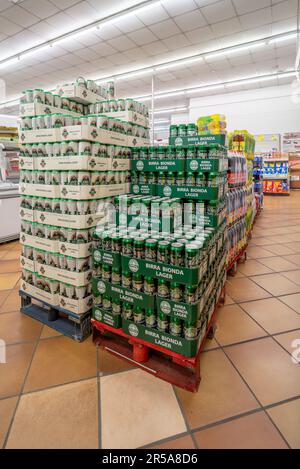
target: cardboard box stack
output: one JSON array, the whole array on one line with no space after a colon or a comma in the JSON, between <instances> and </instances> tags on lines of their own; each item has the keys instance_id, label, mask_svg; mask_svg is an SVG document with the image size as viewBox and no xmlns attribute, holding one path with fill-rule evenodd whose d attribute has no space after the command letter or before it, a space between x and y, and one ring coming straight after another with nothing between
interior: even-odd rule
<instances>
[{"instance_id":1,"label":"cardboard box stack","mask_svg":"<svg viewBox=\"0 0 300 469\"><path fill-rule=\"evenodd\" d=\"M93 269L94 319L117 329L121 328L127 334L188 357L195 356L205 335L226 278L226 214L224 202L227 191L227 151L225 147L225 136L209 136L205 138L194 136L192 141L183 141L178 147L170 137L170 146L133 149L131 197L115 197L114 224L110 219L109 228L98 226L95 232L95 248L93 254Z\"/></svg>"},{"instance_id":2,"label":"cardboard box stack","mask_svg":"<svg viewBox=\"0 0 300 469\"><path fill-rule=\"evenodd\" d=\"M21 232L20 239L23 246L21 262L23 268L21 290L33 297L64 312L80 315L92 310L92 290L91 286L92 272L92 235L97 224L105 215L108 205L115 196L128 193L130 186L130 174L131 148L135 144L148 145L149 141L147 132L133 136L134 125L120 119L110 118L103 114L89 114L89 106L94 105L113 97L113 90L111 86L101 87L90 81L79 80L78 82L58 87L59 94L35 90L27 90L21 101L20 161L21 175L20 185L21 199ZM35 114L43 111L42 115Z\"/></svg>"}]
</instances>

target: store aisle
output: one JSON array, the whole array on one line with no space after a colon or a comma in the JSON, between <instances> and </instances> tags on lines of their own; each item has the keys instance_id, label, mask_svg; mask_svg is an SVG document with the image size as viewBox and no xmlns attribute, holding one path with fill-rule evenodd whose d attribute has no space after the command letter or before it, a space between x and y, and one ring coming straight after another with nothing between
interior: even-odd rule
<instances>
[{"instance_id":1,"label":"store aisle","mask_svg":"<svg viewBox=\"0 0 300 469\"><path fill-rule=\"evenodd\" d=\"M95 348L90 339L82 344L78 344L20 314L18 288L20 273L18 258L20 251L18 243L14 242L0 247L0 338L6 342L7 364L0 364L0 447L13 448L128 448L140 447L165 448L300 448L299 422L300 404L300 367L292 361L293 341L300 340L300 193L292 193L291 197L266 198L264 210L256 223L248 251L248 262L239 265L237 275L228 279L226 305L218 312L218 328L214 340L207 342L206 350L202 355L202 380L198 394L191 394L175 388Z\"/></svg>"}]
</instances>

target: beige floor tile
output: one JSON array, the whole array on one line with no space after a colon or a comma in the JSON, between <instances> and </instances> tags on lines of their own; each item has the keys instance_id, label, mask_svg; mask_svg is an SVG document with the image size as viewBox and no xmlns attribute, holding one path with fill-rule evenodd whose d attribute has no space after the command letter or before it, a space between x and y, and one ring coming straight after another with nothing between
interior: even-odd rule
<instances>
[{"instance_id":1,"label":"beige floor tile","mask_svg":"<svg viewBox=\"0 0 300 469\"><path fill-rule=\"evenodd\" d=\"M290 243L286 243L285 246L290 249L297 253L300 253L300 243L294 241Z\"/></svg>"},{"instance_id":2,"label":"beige floor tile","mask_svg":"<svg viewBox=\"0 0 300 469\"><path fill-rule=\"evenodd\" d=\"M293 250L285 244L286 245L278 244L273 244L269 245L266 245L263 247L274 254L274 256L282 256L292 254L296 251Z\"/></svg>"},{"instance_id":3,"label":"beige floor tile","mask_svg":"<svg viewBox=\"0 0 300 469\"><path fill-rule=\"evenodd\" d=\"M132 370L127 372L110 375L101 378L101 407L102 429L102 447L106 449L128 449L148 445L153 442L181 433L186 432L186 426L172 386L140 370Z\"/></svg>"},{"instance_id":4,"label":"beige floor tile","mask_svg":"<svg viewBox=\"0 0 300 469\"><path fill-rule=\"evenodd\" d=\"M214 349L221 347L220 346L216 341L215 339L206 339L204 346L203 351L206 351Z\"/></svg>"},{"instance_id":5,"label":"beige floor tile","mask_svg":"<svg viewBox=\"0 0 300 469\"><path fill-rule=\"evenodd\" d=\"M9 251L2 257L1 262L1 263L6 261L13 260L19 261L21 252L20 248L16 249L13 249Z\"/></svg>"},{"instance_id":6,"label":"beige floor tile","mask_svg":"<svg viewBox=\"0 0 300 469\"><path fill-rule=\"evenodd\" d=\"M56 330L49 327L45 325L44 324L41 334L40 339L44 339L61 336L62 334L57 331Z\"/></svg>"},{"instance_id":7,"label":"beige floor tile","mask_svg":"<svg viewBox=\"0 0 300 469\"><path fill-rule=\"evenodd\" d=\"M251 277L251 281L252 280L267 291L274 296L286 295L300 291L300 286L298 286L292 282L284 276L278 273L273 274L268 274L259 276L255 276ZM251 300L251 298L248 299Z\"/></svg>"},{"instance_id":8,"label":"beige floor tile","mask_svg":"<svg viewBox=\"0 0 300 469\"><path fill-rule=\"evenodd\" d=\"M24 343L22 344L6 346L6 363L0 365L0 398L14 396L20 393L22 388L23 383L31 361L34 350L35 343Z\"/></svg>"},{"instance_id":9,"label":"beige floor tile","mask_svg":"<svg viewBox=\"0 0 300 469\"><path fill-rule=\"evenodd\" d=\"M247 252L248 257L252 259L257 259L271 257L274 255L269 251L263 248L256 246L254 247L248 247Z\"/></svg>"},{"instance_id":10,"label":"beige floor tile","mask_svg":"<svg viewBox=\"0 0 300 469\"><path fill-rule=\"evenodd\" d=\"M300 286L300 270L294 270L296 271L283 272L282 275L284 276L293 282Z\"/></svg>"},{"instance_id":11,"label":"beige floor tile","mask_svg":"<svg viewBox=\"0 0 300 469\"><path fill-rule=\"evenodd\" d=\"M300 240L300 233L291 233L290 235L289 233L289 238L293 241L299 242Z\"/></svg>"},{"instance_id":12,"label":"beige floor tile","mask_svg":"<svg viewBox=\"0 0 300 469\"><path fill-rule=\"evenodd\" d=\"M270 244L270 242L268 238L260 237L256 237L258 238L254 238L253 243L254 245L259 246L264 246Z\"/></svg>"},{"instance_id":13,"label":"beige floor tile","mask_svg":"<svg viewBox=\"0 0 300 469\"><path fill-rule=\"evenodd\" d=\"M296 293L298 294L286 295L288 296L283 296L279 299L282 301L293 309L298 313L300 314L300 293Z\"/></svg>"},{"instance_id":14,"label":"beige floor tile","mask_svg":"<svg viewBox=\"0 0 300 469\"><path fill-rule=\"evenodd\" d=\"M244 263L242 263L238 264L238 270L244 274L246 276L262 275L263 274L272 273L272 270L267 267L256 260L254 259L249 259Z\"/></svg>"},{"instance_id":15,"label":"beige floor tile","mask_svg":"<svg viewBox=\"0 0 300 469\"><path fill-rule=\"evenodd\" d=\"M189 424L192 429L210 424L254 409L258 407L257 402L225 355L222 350L216 350L205 353L201 356L201 375L202 377L198 393L194 394L177 388L176 391L179 398Z\"/></svg>"},{"instance_id":16,"label":"beige floor tile","mask_svg":"<svg viewBox=\"0 0 300 469\"><path fill-rule=\"evenodd\" d=\"M259 412L236 419L227 423L221 424L205 430L195 433L195 438L200 449L287 449L288 447L273 424L264 412Z\"/></svg>"},{"instance_id":17,"label":"beige floor tile","mask_svg":"<svg viewBox=\"0 0 300 469\"><path fill-rule=\"evenodd\" d=\"M291 236L293 235L288 234L284 233L286 234L282 234L268 237L269 240L281 244L285 244L289 242L294 241Z\"/></svg>"},{"instance_id":18,"label":"beige floor tile","mask_svg":"<svg viewBox=\"0 0 300 469\"><path fill-rule=\"evenodd\" d=\"M18 399L17 397L13 397L8 399L0 400L0 449L3 447L8 430L17 404Z\"/></svg>"},{"instance_id":19,"label":"beige floor tile","mask_svg":"<svg viewBox=\"0 0 300 469\"><path fill-rule=\"evenodd\" d=\"M30 392L34 390L41 389L52 386L69 383L73 381L95 377L97 373L96 364L96 348L92 342L91 337L81 344L66 337L62 336L61 337L46 339L40 341L36 350L28 376L24 388L24 392Z\"/></svg>"},{"instance_id":20,"label":"beige floor tile","mask_svg":"<svg viewBox=\"0 0 300 469\"><path fill-rule=\"evenodd\" d=\"M271 338L267 338L230 347L225 350L256 396L263 405L269 405L296 396L300 393L300 368L293 364L288 354Z\"/></svg>"},{"instance_id":21,"label":"beige floor tile","mask_svg":"<svg viewBox=\"0 0 300 469\"><path fill-rule=\"evenodd\" d=\"M217 329L215 335L216 339L220 345L224 346L260 337L266 336L266 332L259 326L237 305L230 305L222 308L218 311L217 322Z\"/></svg>"},{"instance_id":22,"label":"beige floor tile","mask_svg":"<svg viewBox=\"0 0 300 469\"><path fill-rule=\"evenodd\" d=\"M279 257L275 257L264 259L260 259L260 262L267 267L271 269L275 272L281 272L285 271L296 270L298 266L294 263L282 257L277 256Z\"/></svg>"},{"instance_id":23,"label":"beige floor tile","mask_svg":"<svg viewBox=\"0 0 300 469\"><path fill-rule=\"evenodd\" d=\"M4 291L0 291L0 310L1 312L1 307L3 303L10 293L12 291L8 290L2 290Z\"/></svg>"},{"instance_id":24,"label":"beige floor tile","mask_svg":"<svg viewBox=\"0 0 300 469\"><path fill-rule=\"evenodd\" d=\"M300 315L284 304L279 300L275 298L270 298L268 299L260 300L242 304L242 308L256 321L270 334L272 334L292 330L300 327Z\"/></svg>"},{"instance_id":25,"label":"beige floor tile","mask_svg":"<svg viewBox=\"0 0 300 469\"><path fill-rule=\"evenodd\" d=\"M0 313L5 313L15 311L15 312L20 310L21 304L21 299L18 290L13 289L9 294L2 304L0 308Z\"/></svg>"},{"instance_id":26,"label":"beige floor tile","mask_svg":"<svg viewBox=\"0 0 300 469\"><path fill-rule=\"evenodd\" d=\"M0 324L1 338L8 344L30 341L38 340L42 329L42 324L26 316L19 312L12 312L8 313L4 313L0 315Z\"/></svg>"},{"instance_id":27,"label":"beige floor tile","mask_svg":"<svg viewBox=\"0 0 300 469\"><path fill-rule=\"evenodd\" d=\"M17 410L6 447L11 449L98 449L98 412L97 383L96 378L85 381L74 383L22 396ZM30 424L30 431L27 430Z\"/></svg>"},{"instance_id":28,"label":"beige floor tile","mask_svg":"<svg viewBox=\"0 0 300 469\"><path fill-rule=\"evenodd\" d=\"M195 447L192 439L191 436L183 436L185 437L176 438L160 444L156 444L152 446L149 447L149 449L168 449L172 450L177 449L195 449Z\"/></svg>"},{"instance_id":29,"label":"beige floor tile","mask_svg":"<svg viewBox=\"0 0 300 469\"><path fill-rule=\"evenodd\" d=\"M300 424L300 399L298 399L272 408L267 411L270 416L285 438L288 442L291 448L296 449L300 449L300 430L299 432Z\"/></svg>"},{"instance_id":30,"label":"beige floor tile","mask_svg":"<svg viewBox=\"0 0 300 469\"><path fill-rule=\"evenodd\" d=\"M101 377L108 374L112 374L134 369L135 367L127 361L121 359L106 351L99 347L98 352L98 359L99 373Z\"/></svg>"},{"instance_id":31,"label":"beige floor tile","mask_svg":"<svg viewBox=\"0 0 300 469\"><path fill-rule=\"evenodd\" d=\"M20 260L7 260L1 259L0 262L0 272L1 274L10 273L21 272Z\"/></svg>"},{"instance_id":32,"label":"beige floor tile","mask_svg":"<svg viewBox=\"0 0 300 469\"><path fill-rule=\"evenodd\" d=\"M226 293L225 304L226 305L234 304L234 300Z\"/></svg>"},{"instance_id":33,"label":"beige floor tile","mask_svg":"<svg viewBox=\"0 0 300 469\"><path fill-rule=\"evenodd\" d=\"M17 273L0 273L0 290L6 290L13 289L15 286L20 277L20 274L16 272Z\"/></svg>"},{"instance_id":34,"label":"beige floor tile","mask_svg":"<svg viewBox=\"0 0 300 469\"><path fill-rule=\"evenodd\" d=\"M300 350L300 328L299 329L291 332L278 335L275 335L274 338L277 342L281 344L290 354L294 354L294 359L298 361L300 364L300 351L298 353L297 350Z\"/></svg>"},{"instance_id":35,"label":"beige floor tile","mask_svg":"<svg viewBox=\"0 0 300 469\"><path fill-rule=\"evenodd\" d=\"M236 302L251 301L251 300L260 299L266 298L270 296L270 294L261 288L255 283L251 279L245 278L240 278L236 279L232 278L228 278L226 286L227 291L230 297Z\"/></svg>"},{"instance_id":36,"label":"beige floor tile","mask_svg":"<svg viewBox=\"0 0 300 469\"><path fill-rule=\"evenodd\" d=\"M297 265L299 269L300 263L300 255L299 253L293 254L286 255L285 254L284 259Z\"/></svg>"}]
</instances>

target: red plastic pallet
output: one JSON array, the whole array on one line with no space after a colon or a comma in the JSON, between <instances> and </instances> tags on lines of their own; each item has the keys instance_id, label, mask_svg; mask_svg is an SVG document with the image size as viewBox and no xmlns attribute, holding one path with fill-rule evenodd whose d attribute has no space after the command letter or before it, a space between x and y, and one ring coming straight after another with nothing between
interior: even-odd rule
<instances>
[{"instance_id":1,"label":"red plastic pallet","mask_svg":"<svg viewBox=\"0 0 300 469\"><path fill-rule=\"evenodd\" d=\"M116 329L92 319L93 333L93 339L94 343L115 356L131 363L158 378L191 392L197 392L200 384L200 355L205 343L206 338L213 338L215 327L215 318L217 311L219 305L225 303L225 286L222 291L217 305L211 319L205 336L200 346L198 353L195 357L189 358L173 352L161 347L130 336L124 333L122 329Z\"/></svg>"}]
</instances>

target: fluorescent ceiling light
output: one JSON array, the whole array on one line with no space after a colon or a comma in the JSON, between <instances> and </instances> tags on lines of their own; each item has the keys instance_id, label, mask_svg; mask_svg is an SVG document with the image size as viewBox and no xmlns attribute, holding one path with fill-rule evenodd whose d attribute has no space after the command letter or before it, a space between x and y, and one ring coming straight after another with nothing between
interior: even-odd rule
<instances>
[{"instance_id":1,"label":"fluorescent ceiling light","mask_svg":"<svg viewBox=\"0 0 300 469\"><path fill-rule=\"evenodd\" d=\"M160 114L176 112L182 112L187 110L189 108L185 107L177 107L179 108L163 109L156 110L155 109L154 114Z\"/></svg>"},{"instance_id":2,"label":"fluorescent ceiling light","mask_svg":"<svg viewBox=\"0 0 300 469\"><path fill-rule=\"evenodd\" d=\"M179 61L168 63L170 64L166 64L156 67L155 66L155 71L160 71L172 68L180 67L185 65L189 65L203 60L201 56L197 57L194 57L194 58L178 60Z\"/></svg>"},{"instance_id":3,"label":"fluorescent ceiling light","mask_svg":"<svg viewBox=\"0 0 300 469\"><path fill-rule=\"evenodd\" d=\"M154 98L155 100L160 99L171 97L173 97L185 94L185 91L183 90L178 90L180 91L169 92L169 93L167 92L163 94L154 95Z\"/></svg>"},{"instance_id":4,"label":"fluorescent ceiling light","mask_svg":"<svg viewBox=\"0 0 300 469\"><path fill-rule=\"evenodd\" d=\"M1 119L2 118L13 119L17 119L20 117L15 115L0 114Z\"/></svg>"},{"instance_id":5,"label":"fluorescent ceiling light","mask_svg":"<svg viewBox=\"0 0 300 469\"><path fill-rule=\"evenodd\" d=\"M17 57L10 59L2 62L1 64L0 62L0 69L3 68L9 67L10 66L18 62L19 62L19 58Z\"/></svg>"},{"instance_id":6,"label":"fluorescent ceiling light","mask_svg":"<svg viewBox=\"0 0 300 469\"><path fill-rule=\"evenodd\" d=\"M21 59L23 59L44 51L47 49L48 51L51 47L51 44L46 44L48 45L42 46L27 52L21 53L20 58Z\"/></svg>"},{"instance_id":7,"label":"fluorescent ceiling light","mask_svg":"<svg viewBox=\"0 0 300 469\"><path fill-rule=\"evenodd\" d=\"M154 70L151 67L151 69L135 71L129 72L119 76L115 79L119 80L117 81L130 78L142 77L140 76L147 75L153 73Z\"/></svg>"},{"instance_id":8,"label":"fluorescent ceiling light","mask_svg":"<svg viewBox=\"0 0 300 469\"><path fill-rule=\"evenodd\" d=\"M227 49L224 49L220 51L209 54L204 56L205 59L211 59L222 56L225 56L237 53L242 51L246 51L252 49L261 47L266 45L266 42L262 42L260 43L250 44L243 46L236 47Z\"/></svg>"},{"instance_id":9,"label":"fluorescent ceiling light","mask_svg":"<svg viewBox=\"0 0 300 469\"><path fill-rule=\"evenodd\" d=\"M296 76L296 72L294 71L290 71L292 72L283 73L279 75L278 76L277 78L279 79L286 78L294 76Z\"/></svg>"},{"instance_id":10,"label":"fluorescent ceiling light","mask_svg":"<svg viewBox=\"0 0 300 469\"><path fill-rule=\"evenodd\" d=\"M154 121L154 125L158 124L169 123L170 123L170 119L158 119Z\"/></svg>"},{"instance_id":11,"label":"fluorescent ceiling light","mask_svg":"<svg viewBox=\"0 0 300 469\"><path fill-rule=\"evenodd\" d=\"M273 75L275 76L263 77L255 77L248 79L239 80L235 82L230 83L226 83L224 84L228 87L242 86L242 85L259 83L261 82L274 80L278 78L278 75Z\"/></svg>"},{"instance_id":12,"label":"fluorescent ceiling light","mask_svg":"<svg viewBox=\"0 0 300 469\"><path fill-rule=\"evenodd\" d=\"M101 21L101 26L106 26L114 24L119 21L125 19L130 18L131 16L151 10L160 5L161 5L161 0L158 0L147 5L140 7L139 7L137 3L136 7L137 8L131 7L135 9L129 12L115 17L106 21ZM144 2L139 2L142 3Z\"/></svg>"},{"instance_id":13,"label":"fluorescent ceiling light","mask_svg":"<svg viewBox=\"0 0 300 469\"><path fill-rule=\"evenodd\" d=\"M13 107L19 105L19 100L15 100L7 103L0 103L0 109L8 108Z\"/></svg>"},{"instance_id":14,"label":"fluorescent ceiling light","mask_svg":"<svg viewBox=\"0 0 300 469\"><path fill-rule=\"evenodd\" d=\"M83 36L84 35L88 34L97 30L98 28L97 26L93 26L93 27L88 28L77 32L71 33L58 39L53 40L52 44L55 46L71 40L73 40Z\"/></svg>"},{"instance_id":15,"label":"fluorescent ceiling light","mask_svg":"<svg viewBox=\"0 0 300 469\"><path fill-rule=\"evenodd\" d=\"M201 92L210 91L221 89L224 89L224 85L222 84L218 85L210 85L197 88L186 90L186 93L189 94L197 93Z\"/></svg>"},{"instance_id":16,"label":"fluorescent ceiling light","mask_svg":"<svg viewBox=\"0 0 300 469\"><path fill-rule=\"evenodd\" d=\"M280 42L284 42L289 40L297 38L297 33L291 33L293 34L289 34L276 38L272 39L268 41L268 44L272 44Z\"/></svg>"}]
</instances>

